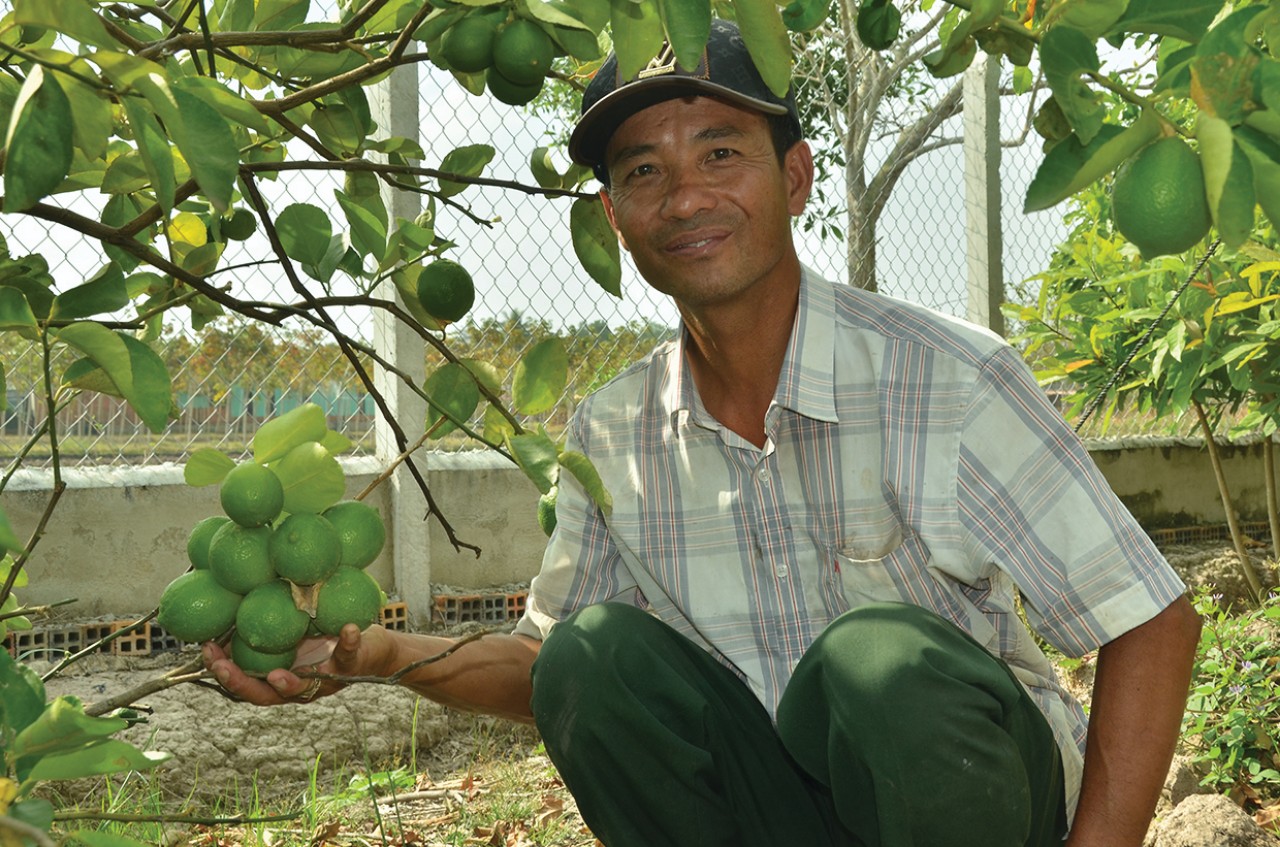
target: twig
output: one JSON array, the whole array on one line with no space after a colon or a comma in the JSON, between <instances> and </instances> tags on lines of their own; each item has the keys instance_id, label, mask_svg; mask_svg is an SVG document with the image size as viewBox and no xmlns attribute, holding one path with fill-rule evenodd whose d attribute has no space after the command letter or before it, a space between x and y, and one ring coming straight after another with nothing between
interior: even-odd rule
<instances>
[{"instance_id":1,"label":"twig","mask_svg":"<svg viewBox=\"0 0 1280 847\"><path fill-rule=\"evenodd\" d=\"M441 418L419 438L416 443L400 454L353 499L363 500L382 483L389 479L397 467L413 453L422 447L432 434L447 419Z\"/></svg>"},{"instance_id":2,"label":"twig","mask_svg":"<svg viewBox=\"0 0 1280 847\"><path fill-rule=\"evenodd\" d=\"M123 636L133 632L157 616L158 610L153 610L149 614L85 647L76 653L66 656L53 668L42 675L42 681L47 681L59 675L66 667L87 655L100 651L102 647Z\"/></svg>"},{"instance_id":3,"label":"twig","mask_svg":"<svg viewBox=\"0 0 1280 847\"><path fill-rule=\"evenodd\" d=\"M122 822L188 823L214 826L221 825L236 825L285 821L294 820L304 814L303 810L283 814L257 817L237 816L223 818L183 815L149 815L76 810L54 812L54 820L64 821L71 820L102 820Z\"/></svg>"}]
</instances>

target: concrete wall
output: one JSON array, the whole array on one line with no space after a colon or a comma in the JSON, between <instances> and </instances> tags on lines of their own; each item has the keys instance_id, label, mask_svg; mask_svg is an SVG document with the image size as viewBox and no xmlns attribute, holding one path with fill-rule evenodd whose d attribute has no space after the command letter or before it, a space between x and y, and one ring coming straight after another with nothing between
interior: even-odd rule
<instances>
[{"instance_id":1,"label":"concrete wall","mask_svg":"<svg viewBox=\"0 0 1280 847\"><path fill-rule=\"evenodd\" d=\"M144 613L154 607L165 584L186 569L185 540L191 526L199 519L220 512L215 487L196 489L184 485L178 465L126 470L70 470L63 475L68 485L29 566L31 584L19 593L25 603L48 603L75 596L79 602L68 611L78 616ZM459 540L482 548L481 555L454 548L442 527L434 518L428 526L429 549L421 556L433 584L469 589L498 588L530 579L538 567L545 539L536 523L537 490L518 469L496 454L431 454L426 461L428 485ZM1093 456L1114 490L1147 528L1222 524L1225 520L1206 451L1196 442L1138 440L1091 444ZM1260 444L1223 446L1230 481L1243 520L1265 520L1265 495ZM50 473L20 471L0 497L0 502L21 538L36 526L50 496ZM372 459L345 462L350 496L361 491L380 469ZM389 548L370 570L389 593L396 594ZM367 500L387 514L388 500L381 487ZM430 599L401 597L413 607L426 608Z\"/></svg>"},{"instance_id":2,"label":"concrete wall","mask_svg":"<svg viewBox=\"0 0 1280 847\"><path fill-rule=\"evenodd\" d=\"M136 469L64 470L65 489L28 566L31 584L18 593L25 604L53 603L70 597L79 600L65 612L83 617L145 613L154 607L164 586L188 567L184 546L191 527L201 518L220 513L216 486L193 488L184 484L181 466L165 465ZM477 454L432 454L427 462L427 483L459 540L482 548L479 558L472 550L456 551L439 523L432 518L429 528L430 549L421 556L432 583L477 588L495 587L529 579L538 567L545 538L536 521L537 488L518 469L497 455ZM51 472L19 470L0 498L0 505L23 540L37 525L51 496ZM361 492L380 470L373 460L344 461L349 497ZM391 595L396 593L390 545L368 570ZM383 485L365 499L387 516L389 503Z\"/></svg>"}]
</instances>

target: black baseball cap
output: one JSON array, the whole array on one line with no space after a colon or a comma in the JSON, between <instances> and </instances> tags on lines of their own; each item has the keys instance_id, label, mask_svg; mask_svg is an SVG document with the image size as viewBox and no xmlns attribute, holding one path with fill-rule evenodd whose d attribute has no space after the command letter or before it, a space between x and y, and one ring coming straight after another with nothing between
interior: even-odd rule
<instances>
[{"instance_id":1,"label":"black baseball cap","mask_svg":"<svg viewBox=\"0 0 1280 847\"><path fill-rule=\"evenodd\" d=\"M730 21L713 19L708 43L697 66L687 71L677 63L669 44L636 76L627 80L620 79L616 53L611 53L588 86L583 96L581 117L570 137L568 151L573 161L598 169L602 166L605 149L611 136L627 118L645 108L678 97L701 95L718 97L731 103L772 115L789 115L798 138L801 132L793 85L781 99L765 84L748 52L738 27Z\"/></svg>"}]
</instances>

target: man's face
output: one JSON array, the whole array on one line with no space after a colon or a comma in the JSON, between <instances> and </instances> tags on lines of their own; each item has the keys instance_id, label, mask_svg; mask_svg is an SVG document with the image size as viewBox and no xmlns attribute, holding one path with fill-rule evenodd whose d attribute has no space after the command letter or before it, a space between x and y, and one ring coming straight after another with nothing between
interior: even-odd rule
<instances>
[{"instance_id":1,"label":"man's face","mask_svg":"<svg viewBox=\"0 0 1280 847\"><path fill-rule=\"evenodd\" d=\"M650 285L686 306L703 306L725 301L772 277L785 257L794 256L789 219L802 211L812 183L812 160L806 143L795 144L780 165L764 115L706 96L670 100L645 109L627 119L611 137L604 156L612 188L604 196L606 211L623 247L631 252L641 274Z\"/></svg>"}]
</instances>

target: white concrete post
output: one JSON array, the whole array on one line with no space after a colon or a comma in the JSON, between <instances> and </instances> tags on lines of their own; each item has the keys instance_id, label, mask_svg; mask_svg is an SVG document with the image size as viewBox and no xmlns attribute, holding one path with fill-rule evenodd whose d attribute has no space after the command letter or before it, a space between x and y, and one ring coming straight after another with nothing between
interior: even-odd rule
<instances>
[{"instance_id":1,"label":"white concrete post","mask_svg":"<svg viewBox=\"0 0 1280 847\"><path fill-rule=\"evenodd\" d=\"M964 78L963 100L966 236L966 318L1003 335L1005 322L999 308L1004 298L1003 285L1000 164L1001 157L999 88L1000 63L980 51Z\"/></svg>"},{"instance_id":2,"label":"white concrete post","mask_svg":"<svg viewBox=\"0 0 1280 847\"><path fill-rule=\"evenodd\" d=\"M424 519L427 503L412 475L402 463L385 484L392 486L388 500L391 505L389 536L396 593L407 606L412 623L424 626L430 619L431 604L429 523ZM419 98L417 66L411 64L397 68L386 80L369 89L371 112L383 135L419 140ZM424 345L420 337L383 310L374 310L374 345L381 355L421 385L425 377ZM401 379L378 366L374 380L412 445L421 433L426 413L426 403L406 386ZM384 184L384 196L392 219L414 220L422 209L418 194L388 189ZM389 463L400 453L392 431L380 414L376 425L376 448L379 461ZM377 292L379 298L400 300L393 284L386 280ZM426 453L420 452L414 456L416 466L426 478Z\"/></svg>"}]
</instances>

